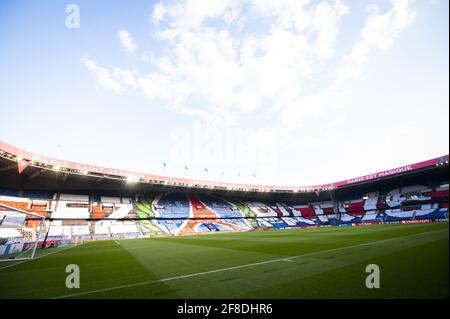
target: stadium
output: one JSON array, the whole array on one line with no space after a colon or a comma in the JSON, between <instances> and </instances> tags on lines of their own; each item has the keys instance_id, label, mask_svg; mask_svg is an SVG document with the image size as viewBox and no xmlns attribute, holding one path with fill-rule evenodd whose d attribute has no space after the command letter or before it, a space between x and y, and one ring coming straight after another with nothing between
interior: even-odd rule
<instances>
[{"instance_id":1,"label":"stadium","mask_svg":"<svg viewBox=\"0 0 450 319\"><path fill-rule=\"evenodd\" d=\"M443 298L448 296L448 155L368 175L316 186L282 187L218 183L160 176L76 163L31 153L1 141L0 146L0 187L1 239L0 254L4 262L0 266L1 298L230 298L325 298L336 297L359 298L390 297L394 298L429 297ZM378 264L386 278L381 294L364 286L365 264ZM83 285L75 292L64 285L66 273L55 269L64 269L68 263L79 265L83 273Z\"/></svg>"},{"instance_id":2,"label":"stadium","mask_svg":"<svg viewBox=\"0 0 450 319\"><path fill-rule=\"evenodd\" d=\"M38 315L42 310L51 315L104 318L109 312L116 317L144 316L177 317L285 317L341 315L393 314L389 304L404 318L423 311L422 319L445 304L449 297L449 14L449 0L172 0L94 1L0 0L0 306L19 315Z\"/></svg>"}]
</instances>

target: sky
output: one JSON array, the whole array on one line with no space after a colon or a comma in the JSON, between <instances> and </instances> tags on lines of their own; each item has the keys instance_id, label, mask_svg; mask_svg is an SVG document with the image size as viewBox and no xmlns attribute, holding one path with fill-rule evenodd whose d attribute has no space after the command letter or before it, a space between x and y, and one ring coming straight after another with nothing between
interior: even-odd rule
<instances>
[{"instance_id":1,"label":"sky","mask_svg":"<svg viewBox=\"0 0 450 319\"><path fill-rule=\"evenodd\" d=\"M71 161L141 172L215 181L275 185L305 186L338 181L449 154L449 2L445 0L340 0L336 1L270 0L101 1L10 0L0 2L0 140L32 152Z\"/></svg>"}]
</instances>

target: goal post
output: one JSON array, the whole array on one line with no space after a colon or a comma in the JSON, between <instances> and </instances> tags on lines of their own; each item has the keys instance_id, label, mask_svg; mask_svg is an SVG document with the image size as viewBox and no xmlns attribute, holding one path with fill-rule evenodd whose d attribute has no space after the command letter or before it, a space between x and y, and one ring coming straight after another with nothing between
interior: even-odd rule
<instances>
[{"instance_id":1,"label":"goal post","mask_svg":"<svg viewBox=\"0 0 450 319\"><path fill-rule=\"evenodd\" d=\"M46 225L44 216L29 212L4 204L0 204L0 262L25 260L34 258L38 247L45 234Z\"/></svg>"}]
</instances>

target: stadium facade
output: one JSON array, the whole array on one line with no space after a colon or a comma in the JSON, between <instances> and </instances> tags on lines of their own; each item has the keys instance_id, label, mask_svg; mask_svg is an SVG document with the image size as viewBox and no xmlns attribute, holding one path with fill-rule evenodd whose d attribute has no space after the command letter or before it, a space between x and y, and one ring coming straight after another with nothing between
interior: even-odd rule
<instances>
[{"instance_id":1,"label":"stadium facade","mask_svg":"<svg viewBox=\"0 0 450 319\"><path fill-rule=\"evenodd\" d=\"M409 223L448 220L448 155L385 171L337 182L311 186L275 186L223 183L161 176L102 167L71 162L31 153L0 141L0 218L1 255L12 251L11 245L16 245L15 251L31 245L24 238L36 238L36 232L43 235L37 239L39 247L55 246L76 240L94 240L116 238L135 238L157 236L170 236L229 231L248 231L305 227L350 226L385 223ZM7 209L30 213L19 221L21 225L12 230L6 214ZM44 216L46 221L36 221L35 215Z\"/></svg>"}]
</instances>

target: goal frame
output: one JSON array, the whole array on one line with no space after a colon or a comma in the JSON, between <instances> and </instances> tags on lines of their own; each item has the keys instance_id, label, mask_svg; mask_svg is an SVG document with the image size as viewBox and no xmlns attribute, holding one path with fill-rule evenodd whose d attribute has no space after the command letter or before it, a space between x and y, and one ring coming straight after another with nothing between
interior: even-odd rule
<instances>
[{"instance_id":1,"label":"goal frame","mask_svg":"<svg viewBox=\"0 0 450 319\"><path fill-rule=\"evenodd\" d=\"M27 257L0 259L0 262L12 262L19 261L30 260L34 259L35 255L44 227L46 219L46 218L47 217L30 212L29 212L0 203L0 208L4 208L12 211L21 213L26 215L30 215L34 217L42 219L41 220L41 225L38 232L36 237L36 241L33 246L31 253L31 256ZM42 244L45 245L45 243Z\"/></svg>"}]
</instances>

